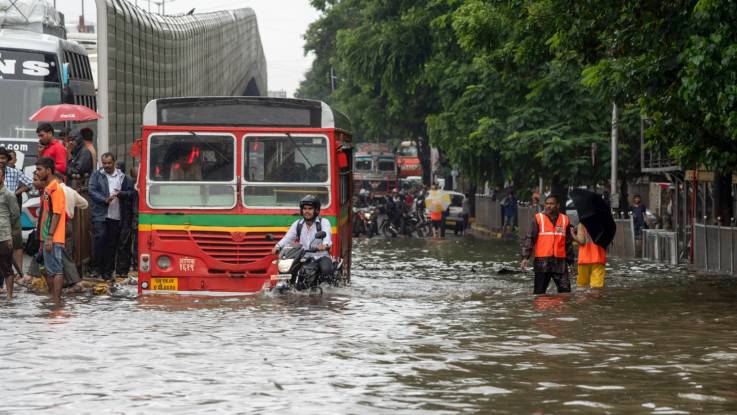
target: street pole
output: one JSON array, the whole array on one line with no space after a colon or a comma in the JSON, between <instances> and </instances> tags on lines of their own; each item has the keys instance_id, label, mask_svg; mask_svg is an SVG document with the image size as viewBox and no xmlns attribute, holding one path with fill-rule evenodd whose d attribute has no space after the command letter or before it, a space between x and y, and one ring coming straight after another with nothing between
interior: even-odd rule
<instances>
[{"instance_id":1,"label":"street pole","mask_svg":"<svg viewBox=\"0 0 737 415\"><path fill-rule=\"evenodd\" d=\"M616 210L619 206L619 197L617 193L617 158L618 136L618 122L619 114L616 102L612 102L612 119L611 124L612 128L611 133L611 186L610 191L611 203L611 207Z\"/></svg>"}]
</instances>

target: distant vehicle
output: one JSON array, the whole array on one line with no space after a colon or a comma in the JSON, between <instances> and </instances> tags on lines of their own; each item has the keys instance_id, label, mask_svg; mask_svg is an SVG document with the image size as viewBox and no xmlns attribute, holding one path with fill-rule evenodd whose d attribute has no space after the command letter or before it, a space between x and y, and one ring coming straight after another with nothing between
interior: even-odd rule
<instances>
[{"instance_id":1,"label":"distant vehicle","mask_svg":"<svg viewBox=\"0 0 737 415\"><path fill-rule=\"evenodd\" d=\"M406 178L412 176L418 176L422 177L422 168L418 154L417 146L411 141L403 141L400 145L397 151L397 162L399 170L399 178Z\"/></svg>"},{"instance_id":2,"label":"distant vehicle","mask_svg":"<svg viewBox=\"0 0 737 415\"><path fill-rule=\"evenodd\" d=\"M364 189L368 190L374 196L383 196L389 193L398 186L397 165L395 155L387 145L381 144L366 143L357 146L357 150L354 157L353 175L354 181L354 193L357 193Z\"/></svg>"},{"instance_id":3,"label":"distant vehicle","mask_svg":"<svg viewBox=\"0 0 737 415\"><path fill-rule=\"evenodd\" d=\"M456 233L462 232L465 223L463 215L463 204L466 198L464 194L459 192L447 191L451 198L451 203L446 221L446 228L451 229Z\"/></svg>"},{"instance_id":4,"label":"distant vehicle","mask_svg":"<svg viewBox=\"0 0 737 415\"><path fill-rule=\"evenodd\" d=\"M462 232L465 224L465 220L463 216L463 205L466 197L463 193L452 191L445 191L445 193L449 194L451 198L451 204L448 209L448 215L446 218L446 229L452 230L456 233ZM426 211L425 216L429 218L429 213Z\"/></svg>"},{"instance_id":5,"label":"distant vehicle","mask_svg":"<svg viewBox=\"0 0 737 415\"><path fill-rule=\"evenodd\" d=\"M0 29L0 145L16 151L19 164L16 166L31 175L37 154L37 139L36 130L38 123L29 121L30 116L43 106L65 103L84 105L96 111L96 96L91 67L85 49L77 43L54 36L26 30ZM54 125L56 131L60 130L63 124Z\"/></svg>"}]
</instances>

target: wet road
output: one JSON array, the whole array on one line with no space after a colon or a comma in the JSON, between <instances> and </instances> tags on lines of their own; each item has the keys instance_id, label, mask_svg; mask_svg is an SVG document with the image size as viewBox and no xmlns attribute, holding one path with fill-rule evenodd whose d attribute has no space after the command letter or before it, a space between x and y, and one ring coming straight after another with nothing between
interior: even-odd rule
<instances>
[{"instance_id":1,"label":"wet road","mask_svg":"<svg viewBox=\"0 0 737 415\"><path fill-rule=\"evenodd\" d=\"M469 237L444 240L360 240L355 242L353 287L325 292L324 296L262 296L248 299L136 298L132 289L114 297L75 298L68 301L63 311L53 312L46 298L21 291L12 305L0 298L0 380L0 413L277 413L282 414L421 413L613 413L685 414L690 413L737 413L737 280L726 278L695 278L662 266L613 262L604 292L576 291L571 297L532 297L532 275L498 273L503 266L516 265L514 244L475 240Z\"/></svg>"}]
</instances>

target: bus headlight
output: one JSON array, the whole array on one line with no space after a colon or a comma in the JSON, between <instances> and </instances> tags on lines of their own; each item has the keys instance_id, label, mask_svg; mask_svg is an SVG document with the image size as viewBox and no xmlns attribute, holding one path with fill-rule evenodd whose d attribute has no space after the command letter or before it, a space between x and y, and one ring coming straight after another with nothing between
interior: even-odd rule
<instances>
[{"instance_id":1,"label":"bus headlight","mask_svg":"<svg viewBox=\"0 0 737 415\"><path fill-rule=\"evenodd\" d=\"M157 257L157 265L160 269L164 270L168 270L171 266L171 261L169 257L165 255L164 255Z\"/></svg>"},{"instance_id":2,"label":"bus headlight","mask_svg":"<svg viewBox=\"0 0 737 415\"><path fill-rule=\"evenodd\" d=\"M290 270L294 262L294 261L293 257L292 259L287 259L279 260L278 263L278 269L280 273L288 273Z\"/></svg>"},{"instance_id":3,"label":"bus headlight","mask_svg":"<svg viewBox=\"0 0 737 415\"><path fill-rule=\"evenodd\" d=\"M150 255L148 254L141 254L140 257L139 264L139 268L141 272L149 272L150 270Z\"/></svg>"}]
</instances>

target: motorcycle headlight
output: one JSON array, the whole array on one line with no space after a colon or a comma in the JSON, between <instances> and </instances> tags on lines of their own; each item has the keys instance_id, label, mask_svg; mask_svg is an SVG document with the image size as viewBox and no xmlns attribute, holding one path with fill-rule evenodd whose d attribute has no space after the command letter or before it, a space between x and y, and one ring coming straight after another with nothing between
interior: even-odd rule
<instances>
[{"instance_id":1,"label":"motorcycle headlight","mask_svg":"<svg viewBox=\"0 0 737 415\"><path fill-rule=\"evenodd\" d=\"M289 272L294 262L294 261L293 257L292 259L285 259L279 260L277 265L280 273L285 273Z\"/></svg>"},{"instance_id":2,"label":"motorcycle headlight","mask_svg":"<svg viewBox=\"0 0 737 415\"><path fill-rule=\"evenodd\" d=\"M371 217L371 213L367 212L365 214L364 212L364 216L366 219L370 219Z\"/></svg>"}]
</instances>

